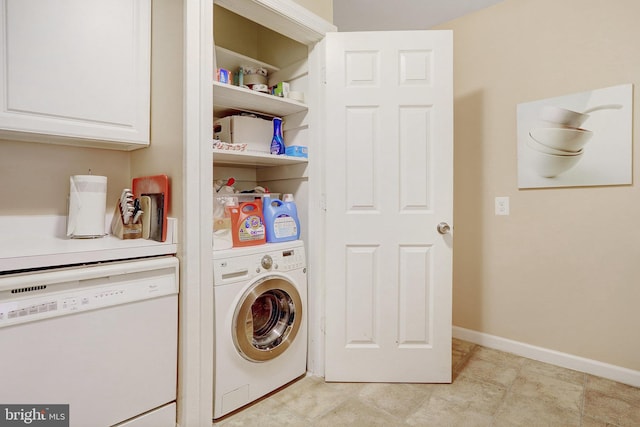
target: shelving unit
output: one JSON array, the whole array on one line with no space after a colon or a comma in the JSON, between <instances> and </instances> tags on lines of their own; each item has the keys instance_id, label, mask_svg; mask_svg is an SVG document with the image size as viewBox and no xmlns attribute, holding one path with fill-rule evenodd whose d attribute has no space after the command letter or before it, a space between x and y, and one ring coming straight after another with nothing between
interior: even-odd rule
<instances>
[{"instance_id":1,"label":"shelving unit","mask_svg":"<svg viewBox=\"0 0 640 427\"><path fill-rule=\"evenodd\" d=\"M272 167L253 167L255 174L248 165L260 161L243 154L213 153L208 128L212 126L212 117L220 117L220 111L237 111L240 106L255 112L254 99L262 99L261 95L251 94L249 100L242 102L232 99L241 95L239 89L212 83L216 67L224 67L219 58L213 58L216 51L214 43L227 47L246 46L259 37L245 38L254 35L243 28L214 24L219 17L230 12L289 38L301 44L308 53L307 63L313 64L300 81L300 90L305 92L305 98L309 108L300 103L293 103L302 112L288 116L289 124L296 125L291 139L298 145L315 146L317 137L314 125L316 99L320 71L319 67L320 49L308 49L321 40L327 32L338 31L335 27L293 0L205 0L175 6L170 2L175 13L183 12L187 21L184 54L190 58L185 64L185 75L188 83L185 87L186 129L184 178L185 188L185 225L183 250L188 256L188 267L180 270L184 285L181 290L181 354L180 363L181 397L178 401L178 425L211 425L212 405L211 387L214 375L212 363L201 363L214 357L213 276L213 262L210 242L213 225L211 195L213 191L212 182L219 170L221 175L234 174L223 169L237 169L243 176L238 180L265 180L275 185L273 191L295 193L299 219L304 222L302 230L308 234L307 239L309 262L316 259L321 247L322 226L317 209L309 209L320 197L319 161ZM309 268L309 297L315 297L320 287L316 285L321 267ZM317 342L323 340L313 321L309 326L310 337ZM288 110L282 111L268 106L259 108L264 113L287 115ZM310 351L310 370L320 353ZM292 102L268 98L270 102L287 104ZM229 168L223 166L228 162L237 166ZM309 311L312 319L314 307L310 306ZM241 50L253 56L251 49ZM279 63L266 58L266 62ZM195 60L200 53L200 62ZM261 32L260 41L265 38ZM204 142L200 136L205 133Z\"/></svg>"},{"instance_id":2,"label":"shelving unit","mask_svg":"<svg viewBox=\"0 0 640 427\"><path fill-rule=\"evenodd\" d=\"M251 113L266 117L280 117L284 118L296 115L295 123L300 123L300 116L304 117L310 108L306 104L292 99L279 97L269 94L254 91L246 87L239 87L231 84L212 81L213 95L213 113L215 118L220 118L231 115L243 113ZM309 159L290 156L276 156L266 153L251 151L242 152L212 148L214 166L221 166L247 168L262 168L307 163ZM215 46L215 67L226 69L232 74L242 67L262 68L266 70L272 85L277 78L286 81L292 77L290 67L282 69L278 66L250 57L230 49L220 46Z\"/></svg>"}]
</instances>

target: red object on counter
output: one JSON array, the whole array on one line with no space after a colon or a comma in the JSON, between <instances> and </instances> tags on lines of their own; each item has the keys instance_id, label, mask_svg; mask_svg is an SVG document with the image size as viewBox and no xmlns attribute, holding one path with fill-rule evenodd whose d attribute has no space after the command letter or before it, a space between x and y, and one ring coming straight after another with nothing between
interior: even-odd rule
<instances>
[{"instance_id":1,"label":"red object on counter","mask_svg":"<svg viewBox=\"0 0 640 427\"><path fill-rule=\"evenodd\" d=\"M132 190L136 198L140 198L142 195L157 194L163 194L162 217L162 230L161 241L164 242L167 236L167 218L169 202L169 179L167 175L156 175L152 176L140 177L132 179Z\"/></svg>"}]
</instances>

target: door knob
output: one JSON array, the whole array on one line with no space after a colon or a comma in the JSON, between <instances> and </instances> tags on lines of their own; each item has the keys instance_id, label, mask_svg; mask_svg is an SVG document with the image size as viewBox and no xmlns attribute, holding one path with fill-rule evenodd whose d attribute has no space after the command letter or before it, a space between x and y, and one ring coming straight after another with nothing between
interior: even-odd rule
<instances>
[{"instance_id":1,"label":"door knob","mask_svg":"<svg viewBox=\"0 0 640 427\"><path fill-rule=\"evenodd\" d=\"M445 234L449 233L451 229L449 225L445 222L442 222L437 225L437 230L439 233L444 235Z\"/></svg>"}]
</instances>

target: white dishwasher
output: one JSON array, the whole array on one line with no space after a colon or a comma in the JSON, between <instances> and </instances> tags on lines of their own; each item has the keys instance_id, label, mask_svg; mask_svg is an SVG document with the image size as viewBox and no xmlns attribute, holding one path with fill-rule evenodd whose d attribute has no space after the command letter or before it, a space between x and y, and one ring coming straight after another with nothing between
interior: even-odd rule
<instances>
[{"instance_id":1,"label":"white dishwasher","mask_svg":"<svg viewBox=\"0 0 640 427\"><path fill-rule=\"evenodd\" d=\"M71 427L139 426L160 427L176 426L177 344L178 322L178 259L172 256L159 257L62 268L42 269L0 275L0 405L19 404L29 409L29 405L69 405L68 421Z\"/></svg>"}]
</instances>

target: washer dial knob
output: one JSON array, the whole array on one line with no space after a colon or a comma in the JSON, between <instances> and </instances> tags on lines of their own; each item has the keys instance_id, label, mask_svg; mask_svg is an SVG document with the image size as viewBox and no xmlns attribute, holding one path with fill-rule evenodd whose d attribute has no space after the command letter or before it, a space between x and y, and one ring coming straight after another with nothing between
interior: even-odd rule
<instances>
[{"instance_id":1,"label":"washer dial knob","mask_svg":"<svg viewBox=\"0 0 640 427\"><path fill-rule=\"evenodd\" d=\"M263 268L267 270L271 268L273 264L273 260L271 256L269 255L264 255L261 260L261 264Z\"/></svg>"}]
</instances>

